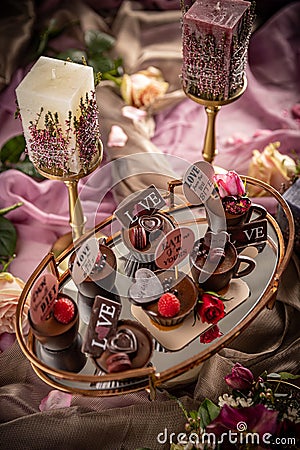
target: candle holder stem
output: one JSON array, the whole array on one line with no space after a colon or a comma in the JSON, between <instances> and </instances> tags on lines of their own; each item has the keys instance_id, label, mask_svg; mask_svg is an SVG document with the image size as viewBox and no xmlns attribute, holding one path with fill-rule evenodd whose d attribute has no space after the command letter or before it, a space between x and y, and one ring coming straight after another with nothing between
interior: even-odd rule
<instances>
[{"instance_id":1,"label":"candle holder stem","mask_svg":"<svg viewBox=\"0 0 300 450\"><path fill-rule=\"evenodd\" d=\"M85 177L93 172L101 163L103 155L103 145L101 139L98 142L98 151L88 166L84 170L82 169L77 173L64 173L59 169L56 168L50 169L38 166L35 167L41 175L49 179L62 181L66 185L68 192L69 214L71 230L72 230L72 237L69 232L68 234L66 242L60 238L56 253L60 253L66 246L70 244L69 239L75 241L83 235L85 231L85 219L78 193L78 183L80 179ZM63 242L64 248L59 248Z\"/></svg>"},{"instance_id":2,"label":"candle holder stem","mask_svg":"<svg viewBox=\"0 0 300 450\"><path fill-rule=\"evenodd\" d=\"M205 109L207 116L207 124L204 142L203 152L203 157L206 162L212 163L214 159L217 154L216 141L216 120L217 114L221 108L221 106L206 106Z\"/></svg>"},{"instance_id":3,"label":"candle holder stem","mask_svg":"<svg viewBox=\"0 0 300 450\"><path fill-rule=\"evenodd\" d=\"M207 117L207 122L203 148L202 153L204 160L212 164L217 153L216 142L216 117L222 106L229 104L239 99L244 93L247 87L247 79L244 75L244 80L242 88L238 91L231 97L225 100L209 100L194 95L187 91L185 91L186 96L195 102L204 105Z\"/></svg>"},{"instance_id":4,"label":"candle holder stem","mask_svg":"<svg viewBox=\"0 0 300 450\"><path fill-rule=\"evenodd\" d=\"M83 214L81 203L78 196L78 180L71 180L63 181L67 187L68 191L69 208L70 226L71 226L73 239L74 241L81 237L84 233L84 228L86 219Z\"/></svg>"}]
</instances>

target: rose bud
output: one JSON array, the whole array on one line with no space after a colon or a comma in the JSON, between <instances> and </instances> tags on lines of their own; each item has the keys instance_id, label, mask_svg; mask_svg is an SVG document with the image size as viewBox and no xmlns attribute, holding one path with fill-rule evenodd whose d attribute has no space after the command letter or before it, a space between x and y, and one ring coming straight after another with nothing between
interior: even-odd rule
<instances>
[{"instance_id":1,"label":"rose bud","mask_svg":"<svg viewBox=\"0 0 300 450\"><path fill-rule=\"evenodd\" d=\"M219 192L220 197L223 198L229 195L236 196L242 196L246 194L245 188L244 184L238 174L234 171L229 171L224 174L214 174L214 180L217 185Z\"/></svg>"},{"instance_id":2,"label":"rose bud","mask_svg":"<svg viewBox=\"0 0 300 450\"><path fill-rule=\"evenodd\" d=\"M254 378L252 372L248 369L243 366L239 363L236 363L232 369L231 374L227 375L225 378L226 383L233 389L241 390L245 390L250 389L254 381Z\"/></svg>"}]
</instances>

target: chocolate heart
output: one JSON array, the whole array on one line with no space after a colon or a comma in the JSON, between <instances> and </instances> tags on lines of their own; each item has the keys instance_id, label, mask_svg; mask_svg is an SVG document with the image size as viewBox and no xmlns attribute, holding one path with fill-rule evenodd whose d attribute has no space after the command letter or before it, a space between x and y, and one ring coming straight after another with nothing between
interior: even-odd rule
<instances>
[{"instance_id":1,"label":"chocolate heart","mask_svg":"<svg viewBox=\"0 0 300 450\"><path fill-rule=\"evenodd\" d=\"M153 215L153 216L144 215L139 218L139 223L146 231L150 232L158 230L162 228L162 223L163 223L161 218L157 216Z\"/></svg>"},{"instance_id":2,"label":"chocolate heart","mask_svg":"<svg viewBox=\"0 0 300 450\"><path fill-rule=\"evenodd\" d=\"M161 283L157 276L150 270L146 268L141 268L136 271L135 276L136 279L129 289L129 295L132 300L137 304L142 305L150 302L157 299L164 291Z\"/></svg>"},{"instance_id":3,"label":"chocolate heart","mask_svg":"<svg viewBox=\"0 0 300 450\"><path fill-rule=\"evenodd\" d=\"M107 348L110 352L115 353L121 352L126 353L133 353L137 351L137 347L138 345L136 337L134 333L130 329L123 327L125 328L119 328L115 336L113 336L108 340L107 344Z\"/></svg>"}]
</instances>

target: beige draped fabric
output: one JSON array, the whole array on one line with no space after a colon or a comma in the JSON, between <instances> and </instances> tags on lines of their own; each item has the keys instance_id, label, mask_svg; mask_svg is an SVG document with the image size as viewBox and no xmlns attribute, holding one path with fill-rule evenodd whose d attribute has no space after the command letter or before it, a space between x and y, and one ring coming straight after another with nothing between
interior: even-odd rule
<instances>
[{"instance_id":1,"label":"beige draped fabric","mask_svg":"<svg viewBox=\"0 0 300 450\"><path fill-rule=\"evenodd\" d=\"M183 431L185 420L183 414L174 401L169 399L166 390L159 391L156 401L150 402L145 391L111 398L93 398L74 395L70 408L39 412L39 404L52 388L41 381L35 374L16 342L10 349L0 355L0 450L45 450L49 449L80 450L134 450L143 447L160 450L169 449L169 443L161 444L156 437L167 428L169 434ZM176 393L188 408L194 408L205 396L215 400L226 388L223 378L237 361L247 366L257 375L266 370L300 372L300 287L299 283L300 271L299 261L295 255L280 280L277 302L272 310L263 310L259 316L231 345L212 357L200 367L196 380L189 386L177 386ZM115 162L113 175L116 185L114 192L115 199L119 202L135 191L153 184L165 190L167 180L173 175L167 160L152 143L145 132L135 128L130 120L120 115L123 102L113 86L104 84L96 90L100 108L102 138L105 145L107 158ZM137 5L135 10L125 1L112 29L117 37L116 54L122 54L128 71L133 71L151 64L157 64L164 73L172 74L171 83L173 91L179 88L180 46L178 40L178 11L144 13ZM81 28L87 29L92 24L99 29L107 29L106 23L86 7L74 1L65 3L73 17L80 15ZM129 138L126 148L106 147L108 136L112 124L120 124ZM22 28L14 25L15 40L10 35L11 45L20 49L26 40L22 30L30 28L31 13L29 18ZM6 81L17 65L18 52L8 54L10 60L5 72L0 74ZM139 154L143 154L144 162L140 167ZM177 97L170 100L170 104L179 101Z\"/></svg>"}]
</instances>

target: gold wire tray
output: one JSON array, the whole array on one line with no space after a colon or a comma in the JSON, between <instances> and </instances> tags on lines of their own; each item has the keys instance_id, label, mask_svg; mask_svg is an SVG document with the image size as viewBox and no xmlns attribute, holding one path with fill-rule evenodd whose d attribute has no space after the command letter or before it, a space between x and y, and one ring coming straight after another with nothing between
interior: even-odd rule
<instances>
[{"instance_id":1,"label":"gold wire tray","mask_svg":"<svg viewBox=\"0 0 300 450\"><path fill-rule=\"evenodd\" d=\"M40 358L37 344L31 332L25 337L22 331L22 315L25 303L36 280L44 271L49 271L57 277L60 290L69 294L75 286L72 281L68 269L61 273L59 269L68 259L71 253L82 245L89 237L108 235L106 243L120 253L122 246L121 232L115 230L118 222L114 216L108 218L86 233L73 244L68 247L59 257L55 258L52 252L48 253L39 264L27 281L20 297L17 309L16 335L20 346L24 354L31 364L33 369L42 380L54 388L73 393L82 394L88 396L107 396L118 395L145 389L149 392L151 399L155 398L156 387L163 385L181 375L185 375L228 344L244 331L247 326L256 318L262 309L266 307L270 309L274 306L279 280L292 254L295 229L292 214L288 205L284 199L274 188L263 182L247 176L240 176L248 184L257 185L266 190L271 197L275 198L286 216L289 234L289 240L285 243L279 226L273 216L267 213L268 231L268 237L265 244L256 255L257 269L245 278L251 293L249 298L218 323L223 336L208 344L201 344L197 337L182 350L170 352L165 350L158 342L154 342L154 351L150 362L147 367L112 374L108 374L97 371L88 357L86 365L80 373L58 370L45 364ZM169 207L165 212L173 216L179 225L191 226L200 236L204 234L207 224L204 207L200 205L195 207L188 204L175 206L174 201L174 193L175 187L181 185L181 180L171 180L168 185ZM125 319L135 320L131 313L129 300L122 298L122 312L120 318ZM118 271L123 269L123 257L120 257ZM192 211L193 218L189 222L188 211ZM86 325L82 323L80 329L83 333ZM115 231L109 235L106 230Z\"/></svg>"}]
</instances>

